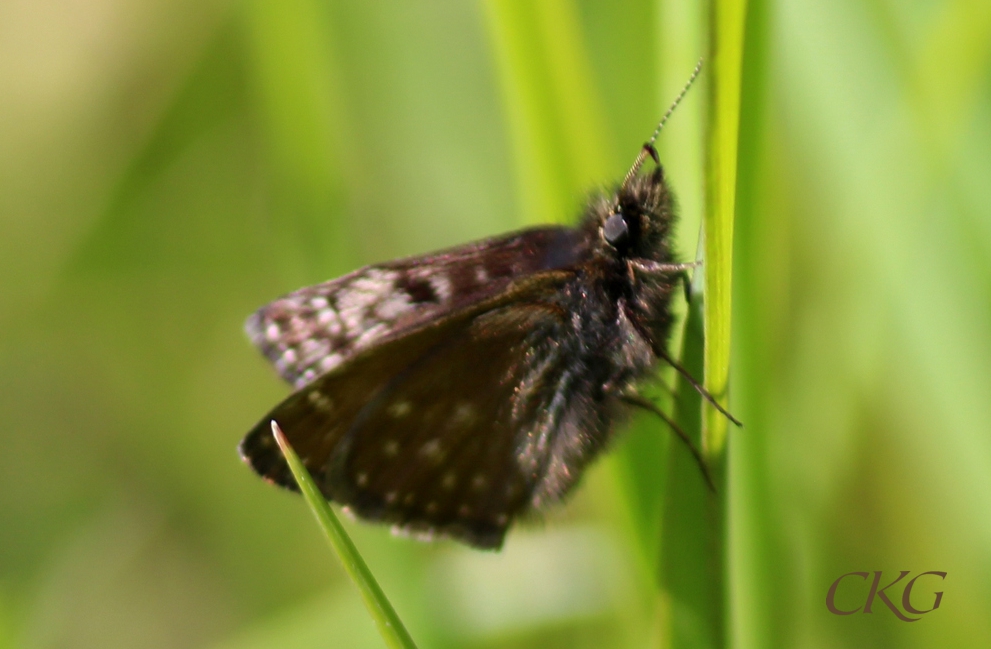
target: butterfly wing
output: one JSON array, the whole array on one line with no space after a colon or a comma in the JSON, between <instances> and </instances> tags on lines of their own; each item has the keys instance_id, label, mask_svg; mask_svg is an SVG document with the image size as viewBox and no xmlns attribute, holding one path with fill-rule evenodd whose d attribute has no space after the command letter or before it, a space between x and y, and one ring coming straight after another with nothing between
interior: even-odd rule
<instances>
[{"instance_id":1,"label":"butterfly wing","mask_svg":"<svg viewBox=\"0 0 991 649\"><path fill-rule=\"evenodd\" d=\"M549 439L534 444L532 439L551 434L564 412L563 404L554 405L563 370L555 343L566 331L568 315L552 303L538 301L518 303L485 312L384 384L360 411L334 453L324 481L327 492L363 518L394 523L397 529L419 535L453 537L479 547L499 547L510 522L531 506L531 498L549 460Z\"/></svg>"},{"instance_id":2,"label":"butterfly wing","mask_svg":"<svg viewBox=\"0 0 991 649\"><path fill-rule=\"evenodd\" d=\"M347 362L358 354L394 338L403 337L449 314L467 310L506 291L515 281L533 274L574 265L582 253L577 230L554 227L526 230L505 237L481 241L425 256L408 258L366 267L337 279L295 291L259 309L246 323L246 331L253 342L274 365L279 374L298 389Z\"/></svg>"},{"instance_id":3,"label":"butterfly wing","mask_svg":"<svg viewBox=\"0 0 991 649\"><path fill-rule=\"evenodd\" d=\"M269 423L276 418L309 470L317 476L327 497L348 505L365 518L391 521L411 531L434 531L488 547L501 540L508 519L526 506L523 496L529 483L523 479L518 497L479 501L471 517L459 515L465 503L425 503L394 506L386 482L371 483L360 469L394 429L392 414L406 401L430 405L402 422L402 430L416 435L443 420L456 421L465 416L460 401L445 400L446 390L478 398L476 420L457 435L490 439L486 447L468 444L456 462L475 462L480 454L494 458L495 480L510 475L521 422L537 420L536 401L520 399L510 388L527 379L519 374L535 351L533 335L559 325L559 315L540 304L540 296L557 294L573 276L573 268L583 253L575 230L543 227L434 254L364 268L341 278L297 291L259 310L246 324L250 337L297 390L265 417L242 441L241 456L264 478L292 489L296 484L271 437ZM446 474L428 475L422 478L445 484ZM503 418L508 403L514 403L514 420ZM499 533L481 531L481 526L493 524ZM490 368L475 362L488 354ZM383 472L397 472L385 462ZM455 409L444 413L442 403Z\"/></svg>"},{"instance_id":4,"label":"butterfly wing","mask_svg":"<svg viewBox=\"0 0 991 649\"><path fill-rule=\"evenodd\" d=\"M548 271L524 278L496 297L435 320L404 336L391 338L302 387L273 410L246 436L240 448L242 456L263 478L295 490L295 481L272 438L269 423L275 419L328 498L349 507L362 518L391 522L410 532L447 535L480 547L498 547L511 520L527 507L534 483L546 460L547 443L538 451L526 441L536 428L549 428L548 407L553 399L552 359L546 358L559 338L567 315L540 297L557 294L574 275L567 271Z\"/></svg>"}]
</instances>

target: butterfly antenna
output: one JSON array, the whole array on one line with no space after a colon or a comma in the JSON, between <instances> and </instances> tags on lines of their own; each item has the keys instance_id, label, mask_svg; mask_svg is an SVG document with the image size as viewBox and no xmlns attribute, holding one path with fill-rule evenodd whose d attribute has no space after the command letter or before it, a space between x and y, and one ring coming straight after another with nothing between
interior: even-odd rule
<instances>
[{"instance_id":1,"label":"butterfly antenna","mask_svg":"<svg viewBox=\"0 0 991 649\"><path fill-rule=\"evenodd\" d=\"M653 145L666 122L683 99L698 76L702 68L703 60L699 59L690 77L676 98L663 116L648 142L643 145L632 167L625 177L622 186L625 188L628 184L637 174L648 156L652 157L659 165L659 159Z\"/></svg>"}]
</instances>

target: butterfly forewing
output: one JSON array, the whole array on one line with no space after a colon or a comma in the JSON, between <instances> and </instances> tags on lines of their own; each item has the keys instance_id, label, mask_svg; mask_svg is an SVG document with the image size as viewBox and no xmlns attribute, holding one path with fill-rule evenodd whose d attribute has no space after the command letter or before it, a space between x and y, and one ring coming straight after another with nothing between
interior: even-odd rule
<instances>
[{"instance_id":1,"label":"butterfly forewing","mask_svg":"<svg viewBox=\"0 0 991 649\"><path fill-rule=\"evenodd\" d=\"M246 323L246 331L284 379L299 388L344 364L356 354L414 330L448 314L472 307L505 291L514 280L539 272L574 265L581 250L576 244L576 231L566 228L541 228L523 231L506 237L478 242L430 255L399 260L363 268L340 278L293 292L260 309Z\"/></svg>"}]
</instances>

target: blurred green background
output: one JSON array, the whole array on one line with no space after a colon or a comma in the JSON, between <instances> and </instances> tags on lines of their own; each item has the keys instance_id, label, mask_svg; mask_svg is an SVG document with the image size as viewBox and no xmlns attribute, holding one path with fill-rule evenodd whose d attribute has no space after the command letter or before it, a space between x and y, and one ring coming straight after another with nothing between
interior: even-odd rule
<instances>
[{"instance_id":1,"label":"blurred green background","mask_svg":"<svg viewBox=\"0 0 991 649\"><path fill-rule=\"evenodd\" d=\"M80 3L4 0L0 13L0 648L111 647L379 647L381 640L300 499L265 485L240 463L234 449L243 433L288 391L241 334L244 317L277 295L372 262L431 250L539 222L571 222L588 190L619 179L704 50L705 7L695 3L580 0L397 3L324 0L90 0ZM991 4L984 0L751 0L744 71L734 306L733 409L748 425L730 440L730 636L734 647L985 647L991 632ZM346 523L373 570L421 647L643 647L657 644L665 626L692 625L653 578L657 498L662 489L666 432L645 418L588 474L574 498L539 525L515 530L499 555L393 538L383 528ZM941 608L915 623L901 622L879 604L872 615L833 616L825 608L826 589L843 572L947 571ZM687 259L695 255L700 217L704 91L693 90L667 127L658 146L683 209L678 248Z\"/></svg>"}]
</instances>

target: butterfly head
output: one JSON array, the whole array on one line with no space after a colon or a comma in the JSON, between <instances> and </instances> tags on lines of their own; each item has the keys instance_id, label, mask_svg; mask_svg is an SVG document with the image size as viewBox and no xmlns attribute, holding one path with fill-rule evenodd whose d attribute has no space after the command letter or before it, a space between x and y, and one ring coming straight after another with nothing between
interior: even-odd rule
<instances>
[{"instance_id":1,"label":"butterfly head","mask_svg":"<svg viewBox=\"0 0 991 649\"><path fill-rule=\"evenodd\" d=\"M668 244L673 218L673 199L664 177L663 168L659 165L648 174L635 177L624 183L609 202L600 203L596 217L602 251L605 255L622 259L644 259L663 263L671 258Z\"/></svg>"},{"instance_id":2,"label":"butterfly head","mask_svg":"<svg viewBox=\"0 0 991 649\"><path fill-rule=\"evenodd\" d=\"M701 71L703 61L699 60L690 78L660 121L649 140L644 144L607 209L598 208L600 224L599 229L601 239L607 247L606 253L626 259L643 259L656 262L667 262L670 258L668 243L673 217L673 199L665 182L663 170L654 143L666 123L688 91ZM640 175L641 169L649 156L657 165L651 173Z\"/></svg>"}]
</instances>

